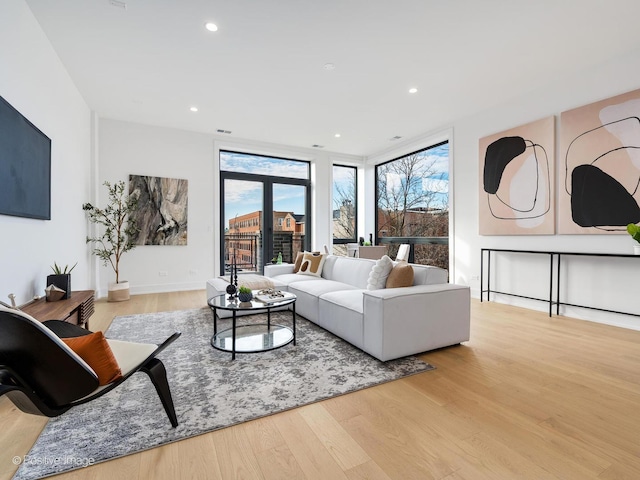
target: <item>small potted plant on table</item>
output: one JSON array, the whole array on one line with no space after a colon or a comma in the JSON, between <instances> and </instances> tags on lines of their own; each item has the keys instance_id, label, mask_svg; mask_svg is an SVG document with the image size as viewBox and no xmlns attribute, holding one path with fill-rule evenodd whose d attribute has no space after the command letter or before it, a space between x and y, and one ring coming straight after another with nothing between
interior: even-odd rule
<instances>
[{"instance_id":1,"label":"small potted plant on table","mask_svg":"<svg viewBox=\"0 0 640 480\"><path fill-rule=\"evenodd\" d=\"M238 298L240 302L249 302L252 300L253 296L252 291L249 287L245 286L239 286Z\"/></svg>"},{"instance_id":2,"label":"small potted plant on table","mask_svg":"<svg viewBox=\"0 0 640 480\"><path fill-rule=\"evenodd\" d=\"M63 268L55 262L51 268L55 274L47 276L47 287L53 285L65 291L65 294L63 298L68 299L71 295L71 283L70 276L71 272L77 264L77 261L71 268L67 265Z\"/></svg>"}]
</instances>

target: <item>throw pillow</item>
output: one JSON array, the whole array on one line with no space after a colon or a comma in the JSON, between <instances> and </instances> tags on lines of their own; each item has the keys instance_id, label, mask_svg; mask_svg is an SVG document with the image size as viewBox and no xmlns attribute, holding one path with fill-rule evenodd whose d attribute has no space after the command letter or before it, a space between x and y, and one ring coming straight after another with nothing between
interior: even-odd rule
<instances>
[{"instance_id":1,"label":"throw pillow","mask_svg":"<svg viewBox=\"0 0 640 480\"><path fill-rule=\"evenodd\" d=\"M301 274L314 276L319 277L321 276L322 270L325 260L326 255L318 252L304 252L302 261L299 270L296 274Z\"/></svg>"},{"instance_id":2,"label":"throw pillow","mask_svg":"<svg viewBox=\"0 0 640 480\"><path fill-rule=\"evenodd\" d=\"M295 260L294 265L293 273L298 273L301 264L303 259L304 253L302 252L298 252Z\"/></svg>"},{"instance_id":3,"label":"throw pillow","mask_svg":"<svg viewBox=\"0 0 640 480\"><path fill-rule=\"evenodd\" d=\"M378 260L377 260L369 275L367 283L367 290L373 290L385 288L388 277L393 267L393 263L390 257L385 255Z\"/></svg>"},{"instance_id":4,"label":"throw pillow","mask_svg":"<svg viewBox=\"0 0 640 480\"><path fill-rule=\"evenodd\" d=\"M389 274L386 283L386 288L396 288L412 286L413 282L414 275L413 268L408 263L404 262L398 262L393 268Z\"/></svg>"},{"instance_id":5,"label":"throw pillow","mask_svg":"<svg viewBox=\"0 0 640 480\"><path fill-rule=\"evenodd\" d=\"M64 338L61 339L92 368L98 377L100 387L108 384L121 378L122 374L121 370L106 339L101 331L78 337Z\"/></svg>"}]
</instances>

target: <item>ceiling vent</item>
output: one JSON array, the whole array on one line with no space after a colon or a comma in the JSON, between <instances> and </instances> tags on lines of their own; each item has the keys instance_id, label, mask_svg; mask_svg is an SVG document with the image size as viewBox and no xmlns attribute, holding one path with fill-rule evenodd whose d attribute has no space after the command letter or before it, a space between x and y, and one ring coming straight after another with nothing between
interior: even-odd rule
<instances>
[{"instance_id":1,"label":"ceiling vent","mask_svg":"<svg viewBox=\"0 0 640 480\"><path fill-rule=\"evenodd\" d=\"M311 146L314 148L324 148L324 146L323 145L315 144Z\"/></svg>"},{"instance_id":2,"label":"ceiling vent","mask_svg":"<svg viewBox=\"0 0 640 480\"><path fill-rule=\"evenodd\" d=\"M390 137L390 141L394 141L398 140L402 138L402 136L397 136L397 135L395 136L391 138Z\"/></svg>"},{"instance_id":3,"label":"ceiling vent","mask_svg":"<svg viewBox=\"0 0 640 480\"><path fill-rule=\"evenodd\" d=\"M115 7L120 8L125 10L127 9L127 5L125 2L117 0L109 0L109 4Z\"/></svg>"},{"instance_id":4,"label":"ceiling vent","mask_svg":"<svg viewBox=\"0 0 640 480\"><path fill-rule=\"evenodd\" d=\"M233 133L231 131L222 129L217 129L216 132L218 133L229 134Z\"/></svg>"}]
</instances>

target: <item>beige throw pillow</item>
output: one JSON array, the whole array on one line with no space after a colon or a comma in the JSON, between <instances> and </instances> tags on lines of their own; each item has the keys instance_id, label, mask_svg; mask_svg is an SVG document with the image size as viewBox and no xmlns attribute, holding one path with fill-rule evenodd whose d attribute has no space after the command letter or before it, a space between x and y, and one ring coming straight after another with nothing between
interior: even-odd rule
<instances>
[{"instance_id":1,"label":"beige throw pillow","mask_svg":"<svg viewBox=\"0 0 640 480\"><path fill-rule=\"evenodd\" d=\"M413 286L413 281L414 275L413 268L408 263L404 262L400 262L395 265L389 274L386 281L386 288L395 288Z\"/></svg>"},{"instance_id":2,"label":"beige throw pillow","mask_svg":"<svg viewBox=\"0 0 640 480\"><path fill-rule=\"evenodd\" d=\"M319 277L321 276L322 270L325 260L326 255L322 254L318 252L304 252L303 257L299 270L297 274L309 275Z\"/></svg>"}]
</instances>

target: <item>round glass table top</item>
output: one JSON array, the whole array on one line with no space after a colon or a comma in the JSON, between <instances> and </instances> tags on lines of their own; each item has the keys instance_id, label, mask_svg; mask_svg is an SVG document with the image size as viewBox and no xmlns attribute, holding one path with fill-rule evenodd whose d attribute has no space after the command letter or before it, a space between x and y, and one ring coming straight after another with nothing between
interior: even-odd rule
<instances>
[{"instance_id":1,"label":"round glass table top","mask_svg":"<svg viewBox=\"0 0 640 480\"><path fill-rule=\"evenodd\" d=\"M285 296L281 299L277 298L273 298L266 301L259 300L256 296L258 291L254 291L254 298L249 302L240 302L237 297L231 298L226 294L212 297L208 300L208 305L213 308L219 308L225 310L250 310L267 309L287 305L293 303L297 297L293 294L286 292L281 293Z\"/></svg>"}]
</instances>

